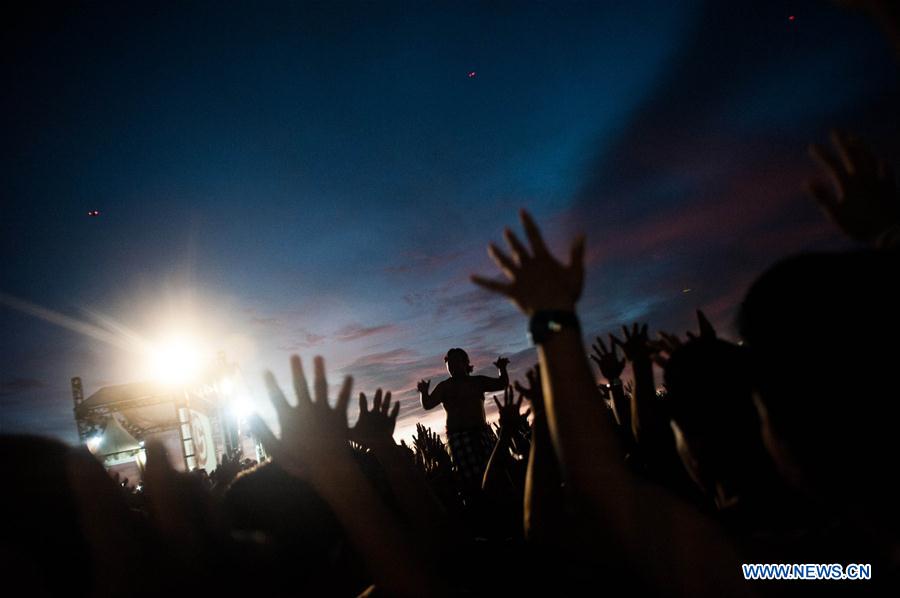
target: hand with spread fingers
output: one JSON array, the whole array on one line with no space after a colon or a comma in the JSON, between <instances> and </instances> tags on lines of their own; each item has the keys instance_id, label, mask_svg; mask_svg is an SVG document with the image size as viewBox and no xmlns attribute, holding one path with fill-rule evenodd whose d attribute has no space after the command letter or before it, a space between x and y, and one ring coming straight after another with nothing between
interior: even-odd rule
<instances>
[{"instance_id":1,"label":"hand with spread fingers","mask_svg":"<svg viewBox=\"0 0 900 598\"><path fill-rule=\"evenodd\" d=\"M515 400L513 388L510 385L504 392L502 404L494 395L493 400L498 410L499 416L499 423L502 431L506 433L513 433L519 429L523 424L523 419L527 417L528 413L524 414L520 412L521 406L524 396L520 394L519 398Z\"/></svg>"},{"instance_id":2,"label":"hand with spread fingers","mask_svg":"<svg viewBox=\"0 0 900 598\"><path fill-rule=\"evenodd\" d=\"M392 404L392 397L390 391L382 395L382 389L378 388L374 394L372 407L369 411L367 397L363 392L359 394L359 417L355 425L350 430L350 438L361 445L374 449L394 446L393 435L400 407L399 401Z\"/></svg>"},{"instance_id":3,"label":"hand with spread fingers","mask_svg":"<svg viewBox=\"0 0 900 598\"><path fill-rule=\"evenodd\" d=\"M541 373L539 364L533 367L528 369L525 374L528 385L524 386L518 380L514 382L514 387L517 392L531 403L534 413L542 412L543 408L543 393L541 383Z\"/></svg>"},{"instance_id":4,"label":"hand with spread fingers","mask_svg":"<svg viewBox=\"0 0 900 598\"><path fill-rule=\"evenodd\" d=\"M620 378L625 367L626 359L619 359L616 346L613 335L610 335L610 344L608 348L600 336L596 337L596 343L592 345L593 353L589 356L598 366L601 373L607 381L611 381Z\"/></svg>"},{"instance_id":5,"label":"hand with spread fingers","mask_svg":"<svg viewBox=\"0 0 900 598\"><path fill-rule=\"evenodd\" d=\"M515 303L528 316L538 311L547 310L573 311L582 291L584 278L584 239L580 235L571 246L569 265L562 264L551 255L537 226L527 212L522 209L520 216L531 248L526 247L510 229L505 230L504 235L511 251L511 256L491 243L488 252L509 281L505 282L474 275L470 279L477 285L505 296Z\"/></svg>"},{"instance_id":6,"label":"hand with spread fingers","mask_svg":"<svg viewBox=\"0 0 900 598\"><path fill-rule=\"evenodd\" d=\"M635 322L630 330L625 326L622 327L624 336L624 341L613 335L610 335L612 342L622 348L626 358L633 363L649 361L653 352L648 337L648 324L640 325Z\"/></svg>"},{"instance_id":7,"label":"hand with spread fingers","mask_svg":"<svg viewBox=\"0 0 900 598\"><path fill-rule=\"evenodd\" d=\"M349 457L347 412L352 386L352 377L346 377L339 392L333 410L329 405L324 360L317 356L314 360L314 375L313 394L311 396L300 358L295 355L291 357L293 384L298 404L292 408L271 372L266 372L265 379L271 402L275 408L281 428L281 440L277 439L258 416L253 417L253 427L269 453L288 471L294 474L315 476L326 475L332 464L343 456Z\"/></svg>"},{"instance_id":8,"label":"hand with spread fingers","mask_svg":"<svg viewBox=\"0 0 900 598\"><path fill-rule=\"evenodd\" d=\"M831 140L837 156L818 144L812 144L809 148L810 155L820 164L831 180L831 188L822 181L812 181L807 184L808 191L830 218L850 237L860 241L875 242L882 233L900 225L900 196L891 169L885 160L877 158L859 138L853 135L832 131Z\"/></svg>"},{"instance_id":9,"label":"hand with spread fingers","mask_svg":"<svg viewBox=\"0 0 900 598\"><path fill-rule=\"evenodd\" d=\"M649 341L653 350L653 361L659 366L664 368L667 364L669 359L674 352L684 344L684 343L677 335L663 331L659 331L659 339L654 341Z\"/></svg>"}]
</instances>

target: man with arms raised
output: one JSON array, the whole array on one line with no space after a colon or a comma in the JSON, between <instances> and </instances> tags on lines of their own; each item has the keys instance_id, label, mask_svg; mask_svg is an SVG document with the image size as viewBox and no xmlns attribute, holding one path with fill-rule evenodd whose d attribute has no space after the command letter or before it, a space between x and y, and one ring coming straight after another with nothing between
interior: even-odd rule
<instances>
[{"instance_id":1,"label":"man with arms raised","mask_svg":"<svg viewBox=\"0 0 900 598\"><path fill-rule=\"evenodd\" d=\"M429 393L430 380L421 380L418 385L422 407L428 411L442 403L447 415L446 426L447 440L464 496L469 499L480 489L484 471L497 439L486 420L484 405L484 393L503 391L509 383L507 371L508 359L498 357L494 364L499 370L499 378L470 375L473 369L466 352L460 348L453 348L448 351L444 359L450 378L441 382Z\"/></svg>"}]
</instances>

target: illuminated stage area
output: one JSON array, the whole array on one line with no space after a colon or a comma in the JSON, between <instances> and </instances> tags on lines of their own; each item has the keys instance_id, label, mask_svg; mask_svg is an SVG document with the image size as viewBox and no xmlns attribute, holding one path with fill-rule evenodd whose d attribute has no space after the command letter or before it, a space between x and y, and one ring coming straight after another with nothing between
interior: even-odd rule
<instances>
[{"instance_id":1,"label":"illuminated stage area","mask_svg":"<svg viewBox=\"0 0 900 598\"><path fill-rule=\"evenodd\" d=\"M222 352L206 367L189 351L182 347L177 351L159 353L157 361L162 375L158 381L130 383L103 387L85 398L81 378L75 376L71 381L75 419L80 441L111 471L132 485L140 483L146 461L145 443L156 442L164 446L173 467L181 471L205 470L208 474L215 470L225 454L238 454L258 460L262 457L262 448L243 426L246 387L237 364L229 363Z\"/></svg>"}]
</instances>

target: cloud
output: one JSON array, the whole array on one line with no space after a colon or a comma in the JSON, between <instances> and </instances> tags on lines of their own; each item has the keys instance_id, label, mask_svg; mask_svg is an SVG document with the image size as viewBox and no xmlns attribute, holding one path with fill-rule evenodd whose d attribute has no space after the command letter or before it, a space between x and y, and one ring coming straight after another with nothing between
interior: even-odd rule
<instances>
[{"instance_id":1,"label":"cloud","mask_svg":"<svg viewBox=\"0 0 900 598\"><path fill-rule=\"evenodd\" d=\"M398 326L391 324L386 324L369 327L365 327L359 324L351 324L342 328L334 334L334 338L341 342L346 342L379 334L396 331Z\"/></svg>"},{"instance_id":2,"label":"cloud","mask_svg":"<svg viewBox=\"0 0 900 598\"><path fill-rule=\"evenodd\" d=\"M284 351L296 351L303 349L321 345L327 336L311 332L303 328L299 328L295 333L297 337L287 344L279 346L278 349Z\"/></svg>"}]
</instances>

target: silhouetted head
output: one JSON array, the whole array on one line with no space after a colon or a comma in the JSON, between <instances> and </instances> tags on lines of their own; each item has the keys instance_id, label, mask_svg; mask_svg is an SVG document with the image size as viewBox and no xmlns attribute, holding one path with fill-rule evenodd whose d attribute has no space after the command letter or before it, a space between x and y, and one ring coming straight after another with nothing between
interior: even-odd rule
<instances>
[{"instance_id":1,"label":"silhouetted head","mask_svg":"<svg viewBox=\"0 0 900 598\"><path fill-rule=\"evenodd\" d=\"M0 436L0 452L4 460L4 477L5 517L3 522L4 546L1 550L7 569L14 576L3 579L8 588L26 587L35 595L91 595L92 589L90 551L79 523L81 519L76 498L71 487L70 449L59 441L33 436Z\"/></svg>"},{"instance_id":2,"label":"silhouetted head","mask_svg":"<svg viewBox=\"0 0 900 598\"><path fill-rule=\"evenodd\" d=\"M347 580L335 579L343 558L345 539L341 529L328 505L306 481L288 474L276 464L269 462L241 472L229 486L224 496L224 506L232 536L239 538L250 556L247 561L260 585L270 591L282 591L286 588L304 588L316 595L323 588L349 581L353 571L347 571Z\"/></svg>"},{"instance_id":3,"label":"silhouetted head","mask_svg":"<svg viewBox=\"0 0 900 598\"><path fill-rule=\"evenodd\" d=\"M753 482L749 478L762 467L771 467L762 443L759 419L753 403L748 360L744 348L717 338L699 338L690 341L673 352L666 365L664 377L673 429L679 454L692 478L707 493L721 499L723 491L740 494Z\"/></svg>"},{"instance_id":4,"label":"silhouetted head","mask_svg":"<svg viewBox=\"0 0 900 598\"><path fill-rule=\"evenodd\" d=\"M444 359L448 373L452 376L464 376L469 374L473 371L473 367L470 363L468 354L462 348L452 348L447 353Z\"/></svg>"},{"instance_id":5,"label":"silhouetted head","mask_svg":"<svg viewBox=\"0 0 900 598\"><path fill-rule=\"evenodd\" d=\"M790 481L844 508L865 502L867 512L876 517L892 517L899 524L895 505L899 497L892 477L900 404L896 398L896 348L885 345L896 340L900 331L900 295L896 281L899 263L897 253L864 251L844 254L799 256L782 261L763 274L751 287L741 307L740 330L750 355L756 401L762 420L766 445Z\"/></svg>"}]
</instances>

